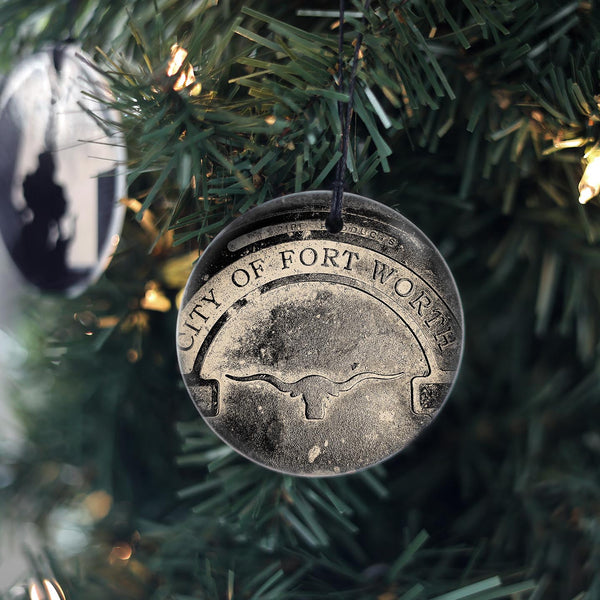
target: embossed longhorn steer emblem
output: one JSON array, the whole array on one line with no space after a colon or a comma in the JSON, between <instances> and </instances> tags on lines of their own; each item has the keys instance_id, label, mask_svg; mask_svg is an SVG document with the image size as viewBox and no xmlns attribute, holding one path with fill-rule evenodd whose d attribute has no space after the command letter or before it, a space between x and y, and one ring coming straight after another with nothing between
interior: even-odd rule
<instances>
[{"instance_id":1,"label":"embossed longhorn steer emblem","mask_svg":"<svg viewBox=\"0 0 600 600\"><path fill-rule=\"evenodd\" d=\"M307 419L312 420L323 419L325 415L324 404L328 396L338 397L341 392L347 392L364 380L371 379L377 379L384 380L397 378L403 374L402 372L390 375L384 375L368 372L364 372L355 375L343 382L335 382L326 377L318 375L308 375L292 383L285 382L271 374L259 374L243 377L238 377L231 375L225 375L229 379L242 382L259 381L264 381L272 385L281 392L289 393L291 397L300 396L305 403L305 415Z\"/></svg>"}]
</instances>

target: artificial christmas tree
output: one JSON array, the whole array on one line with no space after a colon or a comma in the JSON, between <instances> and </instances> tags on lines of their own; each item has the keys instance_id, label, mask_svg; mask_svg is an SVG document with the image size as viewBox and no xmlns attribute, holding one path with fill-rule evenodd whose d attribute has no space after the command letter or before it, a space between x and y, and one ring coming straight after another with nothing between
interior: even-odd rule
<instances>
[{"instance_id":1,"label":"artificial christmas tree","mask_svg":"<svg viewBox=\"0 0 600 600\"><path fill-rule=\"evenodd\" d=\"M129 158L128 214L120 245L108 272L81 298L66 300L28 294L19 326L6 327L25 355L7 383L26 433L20 452L4 452L3 521L34 522L45 540L47 552L33 552L27 570L2 583L6 597L132 598L463 598L594 599L599 597L598 358L599 297L597 188L591 167L595 154L599 123L598 11L592 2L454 0L353 3L340 24L338 7L326 2L154 2L111 3L4 0L0 5L0 61L5 69L45 44L76 37L111 83L114 109L121 111ZM428 430L393 460L355 475L308 479L276 474L237 456L210 432L191 407L178 372L174 339L181 292L197 256L225 225L254 206L285 194L327 188L335 182L342 129L338 101L347 106L350 94L338 88L339 70L351 74L357 30L364 33L358 49L346 188L396 208L430 237L453 270L464 306L466 338L461 374L444 410ZM343 61L338 61L338 27L344 26Z\"/></svg>"}]
</instances>

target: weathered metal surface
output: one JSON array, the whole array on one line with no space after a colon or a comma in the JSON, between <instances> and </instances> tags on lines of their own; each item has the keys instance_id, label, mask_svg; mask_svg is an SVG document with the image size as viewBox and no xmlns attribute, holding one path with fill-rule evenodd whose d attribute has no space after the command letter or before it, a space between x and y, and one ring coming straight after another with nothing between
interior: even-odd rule
<instances>
[{"instance_id":1,"label":"weathered metal surface","mask_svg":"<svg viewBox=\"0 0 600 600\"><path fill-rule=\"evenodd\" d=\"M238 452L268 468L297 475L326 476L354 472L389 458L411 442L432 420L450 392L462 355L463 319L459 295L446 262L424 234L395 211L369 199L347 193L344 198L344 229L338 234L330 234L324 226L332 192L307 192L279 198L249 212L222 231L205 251L189 279L180 310L177 333L180 367L192 400L210 427Z\"/></svg>"}]
</instances>

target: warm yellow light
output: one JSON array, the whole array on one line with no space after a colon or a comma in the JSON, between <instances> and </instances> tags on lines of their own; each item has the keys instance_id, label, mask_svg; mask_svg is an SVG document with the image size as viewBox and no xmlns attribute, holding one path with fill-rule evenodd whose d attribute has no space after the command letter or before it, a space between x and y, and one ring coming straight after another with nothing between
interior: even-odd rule
<instances>
[{"instance_id":1,"label":"warm yellow light","mask_svg":"<svg viewBox=\"0 0 600 600\"><path fill-rule=\"evenodd\" d=\"M594 189L589 186L580 186L580 190L579 201L581 204L585 204L595 196Z\"/></svg>"},{"instance_id":2,"label":"warm yellow light","mask_svg":"<svg viewBox=\"0 0 600 600\"><path fill-rule=\"evenodd\" d=\"M171 302L158 288L154 282L150 282L147 287L144 297L140 300L140 306L145 310L151 310L161 312L166 312L170 310L171 306Z\"/></svg>"},{"instance_id":3,"label":"warm yellow light","mask_svg":"<svg viewBox=\"0 0 600 600\"><path fill-rule=\"evenodd\" d=\"M171 59L168 66L167 71L167 75L170 77L176 74L181 68L188 54L187 50L181 47L177 44L174 44L171 48Z\"/></svg>"},{"instance_id":4,"label":"warm yellow light","mask_svg":"<svg viewBox=\"0 0 600 600\"><path fill-rule=\"evenodd\" d=\"M140 358L140 354L137 350L133 349L129 349L127 352L127 360L131 363L136 363Z\"/></svg>"},{"instance_id":5,"label":"warm yellow light","mask_svg":"<svg viewBox=\"0 0 600 600\"><path fill-rule=\"evenodd\" d=\"M120 321L120 317L112 315L111 316L99 317L97 320L97 327L101 329L114 328Z\"/></svg>"},{"instance_id":6,"label":"warm yellow light","mask_svg":"<svg viewBox=\"0 0 600 600\"><path fill-rule=\"evenodd\" d=\"M174 91L179 91L183 89L195 81L195 76L193 70L193 66L189 65L187 70L182 72L173 86Z\"/></svg>"},{"instance_id":7,"label":"warm yellow light","mask_svg":"<svg viewBox=\"0 0 600 600\"><path fill-rule=\"evenodd\" d=\"M84 505L94 520L100 520L106 517L109 513L113 504L113 498L106 491L98 490L87 495L84 501Z\"/></svg>"},{"instance_id":8,"label":"warm yellow light","mask_svg":"<svg viewBox=\"0 0 600 600\"><path fill-rule=\"evenodd\" d=\"M45 588L48 600L65 600L64 594L59 584L55 580L51 581L45 578L43 582Z\"/></svg>"},{"instance_id":9,"label":"warm yellow light","mask_svg":"<svg viewBox=\"0 0 600 600\"><path fill-rule=\"evenodd\" d=\"M167 75L170 77L180 73L173 86L174 91L180 91L196 81L193 68L191 64L186 69L182 70L184 62L188 55L188 51L176 44L171 47L171 59L167 68ZM199 82L191 89L190 94L194 96L198 95L201 91L201 84Z\"/></svg>"},{"instance_id":10,"label":"warm yellow light","mask_svg":"<svg viewBox=\"0 0 600 600\"><path fill-rule=\"evenodd\" d=\"M65 600L65 595L59 583L55 580L43 579L43 590L36 582L32 582L29 587L29 596L30 600Z\"/></svg>"},{"instance_id":11,"label":"warm yellow light","mask_svg":"<svg viewBox=\"0 0 600 600\"><path fill-rule=\"evenodd\" d=\"M32 582L29 587L29 594L30 600L42 600L44 594L43 593L35 582Z\"/></svg>"},{"instance_id":12,"label":"warm yellow light","mask_svg":"<svg viewBox=\"0 0 600 600\"><path fill-rule=\"evenodd\" d=\"M593 157L588 164L584 172L578 187L579 191L579 202L583 205L600 193L600 154Z\"/></svg>"},{"instance_id":13,"label":"warm yellow light","mask_svg":"<svg viewBox=\"0 0 600 600\"><path fill-rule=\"evenodd\" d=\"M113 564L117 561L126 561L130 559L133 553L132 547L127 543L124 542L114 546L111 551L109 558L109 562Z\"/></svg>"}]
</instances>

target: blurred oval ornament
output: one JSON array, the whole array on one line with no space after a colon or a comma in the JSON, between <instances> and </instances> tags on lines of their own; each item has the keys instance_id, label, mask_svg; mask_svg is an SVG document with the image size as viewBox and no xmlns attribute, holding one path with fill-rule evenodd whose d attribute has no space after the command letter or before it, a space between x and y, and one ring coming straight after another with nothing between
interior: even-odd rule
<instances>
[{"instance_id":1,"label":"blurred oval ornament","mask_svg":"<svg viewBox=\"0 0 600 600\"><path fill-rule=\"evenodd\" d=\"M125 171L126 152L123 140L117 130L118 114L102 102L111 97L106 82L76 46L68 44L37 53L19 63L4 79L0 98L0 231L3 242L22 276L41 290L60 291L72 296L81 292L104 271L119 240L125 208L117 202L126 192Z\"/></svg>"},{"instance_id":2,"label":"blurred oval ornament","mask_svg":"<svg viewBox=\"0 0 600 600\"><path fill-rule=\"evenodd\" d=\"M325 228L332 192L306 192L278 198L252 210L229 225L210 244L194 268L184 292L177 327L179 365L192 400L210 427L239 453L271 469L303 476L326 476L354 472L385 460L410 443L434 419L450 392L462 357L463 317L460 298L452 276L441 254L417 227L389 207L360 196L344 194L343 231L334 235Z\"/></svg>"}]
</instances>

